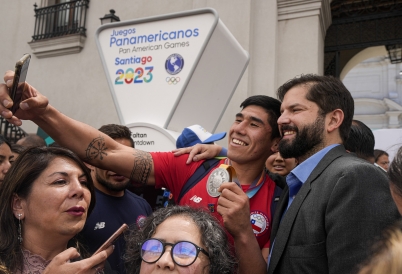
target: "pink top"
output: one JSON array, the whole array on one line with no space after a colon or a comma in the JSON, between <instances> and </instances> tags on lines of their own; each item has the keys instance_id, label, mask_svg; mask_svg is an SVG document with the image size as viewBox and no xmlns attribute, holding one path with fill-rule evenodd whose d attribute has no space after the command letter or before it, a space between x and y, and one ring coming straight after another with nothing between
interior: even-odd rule
<instances>
[{"instance_id":1,"label":"pink top","mask_svg":"<svg viewBox=\"0 0 402 274\"><path fill-rule=\"evenodd\" d=\"M51 261L51 260L47 261L40 256L35 254L33 254L29 251L25 249L22 249L24 260L23 266L23 270L19 269L14 273L19 274L41 274L47 266Z\"/></svg>"}]
</instances>

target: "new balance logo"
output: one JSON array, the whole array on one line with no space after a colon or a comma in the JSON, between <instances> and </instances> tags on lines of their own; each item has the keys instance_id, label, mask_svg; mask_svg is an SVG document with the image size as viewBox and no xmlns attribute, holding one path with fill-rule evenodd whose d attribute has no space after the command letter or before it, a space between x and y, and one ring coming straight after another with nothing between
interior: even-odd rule
<instances>
[{"instance_id":1,"label":"new balance logo","mask_svg":"<svg viewBox=\"0 0 402 274\"><path fill-rule=\"evenodd\" d=\"M100 222L96 223L94 230L101 229L105 228L105 222Z\"/></svg>"},{"instance_id":2,"label":"new balance logo","mask_svg":"<svg viewBox=\"0 0 402 274\"><path fill-rule=\"evenodd\" d=\"M196 203L197 203L201 202L202 198L201 197L197 197L195 194L192 198L189 199L192 200Z\"/></svg>"}]
</instances>

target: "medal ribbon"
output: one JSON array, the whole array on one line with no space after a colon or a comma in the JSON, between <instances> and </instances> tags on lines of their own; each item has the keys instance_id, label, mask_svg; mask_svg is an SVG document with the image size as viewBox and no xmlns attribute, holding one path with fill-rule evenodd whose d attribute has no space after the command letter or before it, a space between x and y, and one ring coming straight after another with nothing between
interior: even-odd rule
<instances>
[{"instance_id":1,"label":"medal ribbon","mask_svg":"<svg viewBox=\"0 0 402 274\"><path fill-rule=\"evenodd\" d=\"M218 167L221 168L222 168L226 170L229 174L229 181L235 181L240 187L240 184L236 181L238 181L235 169L232 166L224 164L222 164Z\"/></svg>"},{"instance_id":2,"label":"medal ribbon","mask_svg":"<svg viewBox=\"0 0 402 274\"><path fill-rule=\"evenodd\" d=\"M254 180L254 182L250 185L249 189L245 192L246 194L249 198L250 199L256 194L263 185L264 184L266 180L265 171L263 171L259 179L258 180Z\"/></svg>"},{"instance_id":3,"label":"medal ribbon","mask_svg":"<svg viewBox=\"0 0 402 274\"><path fill-rule=\"evenodd\" d=\"M262 173L260 176L260 178L254 180L253 182L245 193L249 198L250 199L257 193L264 183L265 183L266 179L265 169L263 169ZM240 187L240 183L237 178L237 177L232 177L234 182L238 184ZM230 161L228 158L225 160L225 164L230 165ZM232 168L233 170L234 172L234 168Z\"/></svg>"}]
</instances>

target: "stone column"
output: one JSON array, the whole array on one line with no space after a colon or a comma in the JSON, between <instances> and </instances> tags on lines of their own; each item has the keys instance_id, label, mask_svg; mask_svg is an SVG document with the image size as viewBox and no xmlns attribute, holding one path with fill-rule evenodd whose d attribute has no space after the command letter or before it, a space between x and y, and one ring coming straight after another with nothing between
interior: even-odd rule
<instances>
[{"instance_id":1,"label":"stone column","mask_svg":"<svg viewBox=\"0 0 402 274\"><path fill-rule=\"evenodd\" d=\"M297 75L309 73L313 73L323 75L324 69L324 43L326 31L331 22L330 0L278 0L278 19L277 72L278 86Z\"/></svg>"},{"instance_id":2,"label":"stone column","mask_svg":"<svg viewBox=\"0 0 402 274\"><path fill-rule=\"evenodd\" d=\"M252 15L250 18L250 43L249 45L250 61L248 68L248 86L247 88L249 96L254 95L263 94L274 97L276 98L277 78L276 70L277 62L277 5L276 1L268 0L262 1L251 1L250 11Z\"/></svg>"}]
</instances>

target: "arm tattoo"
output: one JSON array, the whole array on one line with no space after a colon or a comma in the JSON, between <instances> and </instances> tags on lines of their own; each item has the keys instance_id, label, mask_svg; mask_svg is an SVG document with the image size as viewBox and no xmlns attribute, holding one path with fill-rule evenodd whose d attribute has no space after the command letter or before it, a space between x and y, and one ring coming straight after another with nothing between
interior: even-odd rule
<instances>
[{"instance_id":1,"label":"arm tattoo","mask_svg":"<svg viewBox=\"0 0 402 274\"><path fill-rule=\"evenodd\" d=\"M131 179L136 182L144 185L147 183L151 170L152 163L152 159L151 155L147 152L136 150L136 154L134 156L134 165L131 173L130 178Z\"/></svg>"},{"instance_id":2,"label":"arm tattoo","mask_svg":"<svg viewBox=\"0 0 402 274\"><path fill-rule=\"evenodd\" d=\"M100 160L103 160L103 156L107 156L106 150L108 149L106 146L106 144L103 137L101 136L100 136L96 138L92 140L92 141L89 145L85 151L85 160L87 161L97 159L98 156Z\"/></svg>"}]
</instances>

